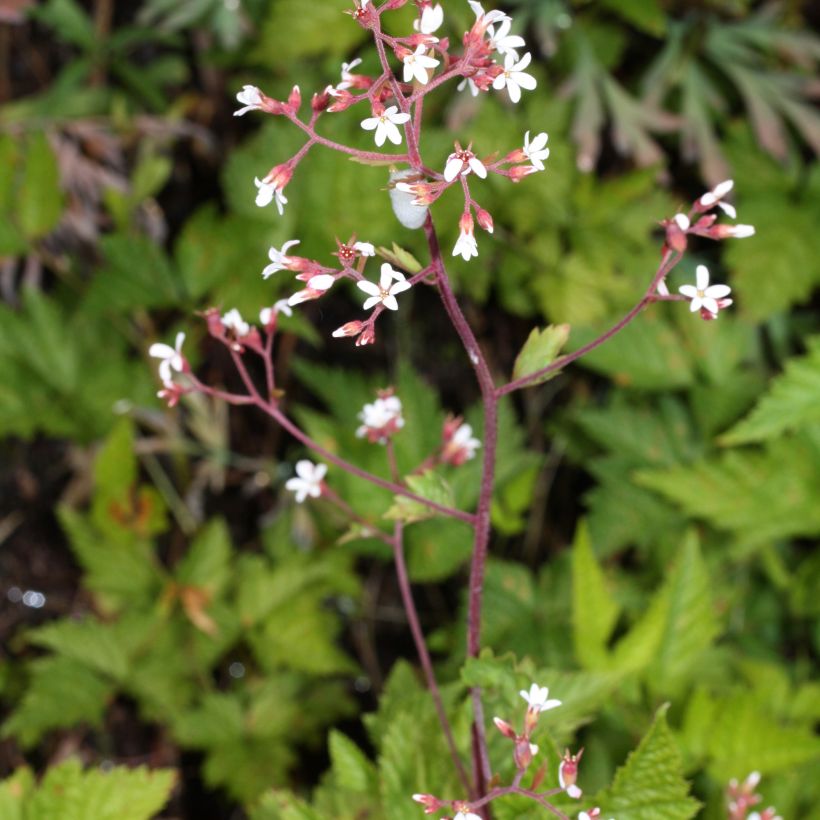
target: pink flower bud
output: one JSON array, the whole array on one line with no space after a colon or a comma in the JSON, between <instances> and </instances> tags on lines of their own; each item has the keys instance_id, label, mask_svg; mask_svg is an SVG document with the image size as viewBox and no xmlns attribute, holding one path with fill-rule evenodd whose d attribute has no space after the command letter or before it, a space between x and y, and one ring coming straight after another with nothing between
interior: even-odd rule
<instances>
[{"instance_id":1,"label":"pink flower bud","mask_svg":"<svg viewBox=\"0 0 820 820\"><path fill-rule=\"evenodd\" d=\"M576 785L578 773L578 764L583 754L583 748L575 755L571 755L567 748L559 765L558 776L560 786L566 791L568 795L574 799L580 799L582 792Z\"/></svg>"},{"instance_id":2,"label":"pink flower bud","mask_svg":"<svg viewBox=\"0 0 820 820\"><path fill-rule=\"evenodd\" d=\"M322 91L313 94L311 101L311 110L317 113L324 111L328 108L331 98L330 92L331 86L328 86Z\"/></svg>"},{"instance_id":3,"label":"pink flower bud","mask_svg":"<svg viewBox=\"0 0 820 820\"><path fill-rule=\"evenodd\" d=\"M292 113L296 113L301 105L301 93L298 85L294 85L288 99L288 107Z\"/></svg>"},{"instance_id":4,"label":"pink flower bud","mask_svg":"<svg viewBox=\"0 0 820 820\"><path fill-rule=\"evenodd\" d=\"M498 717L494 717L493 720L495 725L504 736L512 740L516 740L516 733L510 724Z\"/></svg>"},{"instance_id":5,"label":"pink flower bud","mask_svg":"<svg viewBox=\"0 0 820 820\"><path fill-rule=\"evenodd\" d=\"M481 208L480 207L476 213L476 219L480 227L487 232L492 234L494 229L494 225L492 217L489 212Z\"/></svg>"},{"instance_id":6,"label":"pink flower bud","mask_svg":"<svg viewBox=\"0 0 820 820\"><path fill-rule=\"evenodd\" d=\"M459 228L460 232L471 236L474 232L474 224L472 216L469 211L465 211L462 215L459 221Z\"/></svg>"},{"instance_id":7,"label":"pink flower bud","mask_svg":"<svg viewBox=\"0 0 820 820\"><path fill-rule=\"evenodd\" d=\"M534 754L538 751L538 747L530 743L529 738L525 736L521 736L516 739L513 756L516 767L519 771L527 769L532 761Z\"/></svg>"},{"instance_id":8,"label":"pink flower bud","mask_svg":"<svg viewBox=\"0 0 820 820\"><path fill-rule=\"evenodd\" d=\"M332 336L336 338L358 336L362 331L364 324L362 321L357 320L346 323L332 332Z\"/></svg>"},{"instance_id":9,"label":"pink flower bud","mask_svg":"<svg viewBox=\"0 0 820 820\"><path fill-rule=\"evenodd\" d=\"M289 163L283 163L272 168L263 180L267 184L272 185L281 192L290 181L293 175L293 171Z\"/></svg>"},{"instance_id":10,"label":"pink flower bud","mask_svg":"<svg viewBox=\"0 0 820 820\"><path fill-rule=\"evenodd\" d=\"M347 90L343 90L333 92L334 102L328 107L328 111L332 113L340 112L346 110L355 100L354 96Z\"/></svg>"},{"instance_id":11,"label":"pink flower bud","mask_svg":"<svg viewBox=\"0 0 820 820\"><path fill-rule=\"evenodd\" d=\"M372 325L366 325L356 340L355 345L356 347L372 344L375 342L376 336L375 331Z\"/></svg>"},{"instance_id":12,"label":"pink flower bud","mask_svg":"<svg viewBox=\"0 0 820 820\"><path fill-rule=\"evenodd\" d=\"M431 794L420 794L413 794L411 799L423 805L425 814L431 814L436 812L445 805L443 802Z\"/></svg>"},{"instance_id":13,"label":"pink flower bud","mask_svg":"<svg viewBox=\"0 0 820 820\"><path fill-rule=\"evenodd\" d=\"M512 182L518 183L525 177L537 171L537 169L533 166L525 166L521 165L510 168L507 173Z\"/></svg>"}]
</instances>

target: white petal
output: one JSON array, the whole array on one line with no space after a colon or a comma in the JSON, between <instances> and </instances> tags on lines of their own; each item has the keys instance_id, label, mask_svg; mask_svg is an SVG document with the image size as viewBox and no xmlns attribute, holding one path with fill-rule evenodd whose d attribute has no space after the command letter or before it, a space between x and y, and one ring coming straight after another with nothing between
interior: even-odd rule
<instances>
[{"instance_id":1,"label":"white petal","mask_svg":"<svg viewBox=\"0 0 820 820\"><path fill-rule=\"evenodd\" d=\"M398 303L395 296L388 294L381 300L384 306L389 309L394 311L398 310Z\"/></svg>"},{"instance_id":2,"label":"white petal","mask_svg":"<svg viewBox=\"0 0 820 820\"><path fill-rule=\"evenodd\" d=\"M683 285L679 287L679 292L683 295L689 298L693 299L697 297L697 288L692 285Z\"/></svg>"},{"instance_id":3,"label":"white petal","mask_svg":"<svg viewBox=\"0 0 820 820\"><path fill-rule=\"evenodd\" d=\"M381 264L380 275L380 280L379 282L381 290L387 291L390 288L395 272L389 263L386 262Z\"/></svg>"},{"instance_id":4,"label":"white petal","mask_svg":"<svg viewBox=\"0 0 820 820\"><path fill-rule=\"evenodd\" d=\"M697 288L702 291L706 289L709 285L709 272L707 267L703 265L698 265L696 268L696 280Z\"/></svg>"},{"instance_id":5,"label":"white petal","mask_svg":"<svg viewBox=\"0 0 820 820\"><path fill-rule=\"evenodd\" d=\"M515 72L514 78L516 83L522 88L526 90L534 90L537 86L537 80L531 75L527 73L518 71L520 72Z\"/></svg>"},{"instance_id":6,"label":"white petal","mask_svg":"<svg viewBox=\"0 0 820 820\"><path fill-rule=\"evenodd\" d=\"M400 145L402 141L401 133L396 125L392 121L388 121L383 124L384 132L389 140L396 145Z\"/></svg>"},{"instance_id":7,"label":"white petal","mask_svg":"<svg viewBox=\"0 0 820 820\"><path fill-rule=\"evenodd\" d=\"M164 359L169 359L177 354L176 353L175 349L168 345L163 343L153 343L149 349L149 356Z\"/></svg>"},{"instance_id":8,"label":"white petal","mask_svg":"<svg viewBox=\"0 0 820 820\"><path fill-rule=\"evenodd\" d=\"M716 299L721 299L727 296L731 293L731 289L729 286L723 284L713 285L705 289L705 296Z\"/></svg>"},{"instance_id":9,"label":"white petal","mask_svg":"<svg viewBox=\"0 0 820 820\"><path fill-rule=\"evenodd\" d=\"M721 208L730 218L735 219L737 215L736 209L730 203L722 202L722 201L717 203L719 208Z\"/></svg>"},{"instance_id":10,"label":"white petal","mask_svg":"<svg viewBox=\"0 0 820 820\"><path fill-rule=\"evenodd\" d=\"M482 179L487 177L487 172L486 168L482 162L476 157L474 157L469 160L469 165L473 172Z\"/></svg>"},{"instance_id":11,"label":"white petal","mask_svg":"<svg viewBox=\"0 0 820 820\"><path fill-rule=\"evenodd\" d=\"M376 117L372 117L361 121L361 127L366 130L373 130L377 128L380 123L380 118Z\"/></svg>"},{"instance_id":12,"label":"white petal","mask_svg":"<svg viewBox=\"0 0 820 820\"><path fill-rule=\"evenodd\" d=\"M463 166L463 161L455 155L451 155L445 167L444 173L444 177L447 182L452 182L457 177Z\"/></svg>"},{"instance_id":13,"label":"white petal","mask_svg":"<svg viewBox=\"0 0 820 820\"><path fill-rule=\"evenodd\" d=\"M320 274L312 277L308 282L308 287L314 290L325 291L332 287L335 282L335 277L330 274Z\"/></svg>"},{"instance_id":14,"label":"white petal","mask_svg":"<svg viewBox=\"0 0 820 820\"><path fill-rule=\"evenodd\" d=\"M381 293L380 288L375 284L366 280L361 280L357 282L357 287L364 292L375 297L379 297Z\"/></svg>"},{"instance_id":15,"label":"white petal","mask_svg":"<svg viewBox=\"0 0 820 820\"><path fill-rule=\"evenodd\" d=\"M373 296L369 298L364 302L363 307L364 310L368 310L380 303L382 300L380 295L378 296Z\"/></svg>"},{"instance_id":16,"label":"white petal","mask_svg":"<svg viewBox=\"0 0 820 820\"><path fill-rule=\"evenodd\" d=\"M519 87L517 83L511 78L506 82L506 87L510 98L513 103L519 103L521 96L521 92Z\"/></svg>"}]
</instances>

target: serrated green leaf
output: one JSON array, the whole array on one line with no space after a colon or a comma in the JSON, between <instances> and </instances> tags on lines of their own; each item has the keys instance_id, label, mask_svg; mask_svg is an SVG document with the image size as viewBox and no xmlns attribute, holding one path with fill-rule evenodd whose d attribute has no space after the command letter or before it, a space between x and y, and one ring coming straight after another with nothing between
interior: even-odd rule
<instances>
[{"instance_id":1,"label":"serrated green leaf","mask_svg":"<svg viewBox=\"0 0 820 820\"><path fill-rule=\"evenodd\" d=\"M36 645L47 648L58 654L86 665L95 671L119 681L125 680L129 667L129 661L125 648L115 627L89 618L83 621L62 620L47 624L30 633L30 640Z\"/></svg>"},{"instance_id":2,"label":"serrated green leaf","mask_svg":"<svg viewBox=\"0 0 820 820\"><path fill-rule=\"evenodd\" d=\"M667 579L668 605L665 628L653 660L647 671L647 681L653 691L662 695L679 696L683 686L695 677L698 663L719 632L719 627L711 594L709 574L701 555L696 533L690 531L686 536L675 567Z\"/></svg>"},{"instance_id":3,"label":"serrated green leaf","mask_svg":"<svg viewBox=\"0 0 820 820\"><path fill-rule=\"evenodd\" d=\"M406 477L408 488L414 493L438 504L450 507L454 505L452 489L446 480L433 470L429 470L420 475L410 475ZM402 521L406 523L418 522L440 514L421 502L403 496L395 495L393 504L383 516L389 520Z\"/></svg>"},{"instance_id":4,"label":"serrated green leaf","mask_svg":"<svg viewBox=\"0 0 820 820\"><path fill-rule=\"evenodd\" d=\"M620 386L651 390L663 390L676 389L689 386L693 380L693 361L677 331L658 314L644 313L605 344L581 358L578 363L589 369L609 376ZM579 347L595 338L599 334L586 329L582 330L575 328L573 336L573 347Z\"/></svg>"},{"instance_id":5,"label":"serrated green leaf","mask_svg":"<svg viewBox=\"0 0 820 820\"><path fill-rule=\"evenodd\" d=\"M816 337L807 342L809 350L805 356L792 359L787 362L783 373L772 381L768 390L760 399L750 414L742 420L719 440L724 445L743 444L771 439L787 431L793 431L810 424L820 421L820 338Z\"/></svg>"},{"instance_id":6,"label":"serrated green leaf","mask_svg":"<svg viewBox=\"0 0 820 820\"><path fill-rule=\"evenodd\" d=\"M534 328L516 358L513 373L513 381L530 375L548 365L555 360L569 338L570 326L566 324L550 325L542 330ZM528 384L532 386L543 383L557 375L561 371L553 371L548 374L539 377Z\"/></svg>"},{"instance_id":7,"label":"serrated green leaf","mask_svg":"<svg viewBox=\"0 0 820 820\"><path fill-rule=\"evenodd\" d=\"M376 767L366 756L353 741L338 731L332 730L328 739L328 745L334 782L340 788L356 792L370 791L375 787L377 776Z\"/></svg>"},{"instance_id":8,"label":"serrated green leaf","mask_svg":"<svg viewBox=\"0 0 820 820\"><path fill-rule=\"evenodd\" d=\"M572 608L573 636L576 655L582 666L588 669L600 668L605 665L606 645L618 616L618 607L609 592L604 575L595 557L586 523L582 521L578 526L572 548Z\"/></svg>"},{"instance_id":9,"label":"serrated green leaf","mask_svg":"<svg viewBox=\"0 0 820 820\"><path fill-rule=\"evenodd\" d=\"M148 820L159 812L168 800L176 778L175 772L170 770L150 770L144 767L133 768L115 767L106 771L91 769L84 771L78 760L68 760L48 770L39 786L26 805L26 817L30 820L82 820L93 817L97 820Z\"/></svg>"},{"instance_id":10,"label":"serrated green leaf","mask_svg":"<svg viewBox=\"0 0 820 820\"><path fill-rule=\"evenodd\" d=\"M812 536L820 533L820 506L816 503L820 493L820 476L817 471L818 452L814 442L807 437L796 436L791 439L772 442L764 452L729 452L717 459L701 461L690 466L654 471L639 471L635 477L638 483L660 493L677 504L690 516L705 519L718 529L733 531L745 546L752 547L777 538L798 535Z\"/></svg>"},{"instance_id":11,"label":"serrated green leaf","mask_svg":"<svg viewBox=\"0 0 820 820\"><path fill-rule=\"evenodd\" d=\"M229 577L232 552L230 536L226 523L221 519L214 519L207 524L196 537L185 555L176 567L175 574L177 581L182 585L195 587L207 590L209 594L216 595L223 589Z\"/></svg>"},{"instance_id":12,"label":"serrated green leaf","mask_svg":"<svg viewBox=\"0 0 820 820\"><path fill-rule=\"evenodd\" d=\"M409 575L414 582L430 583L440 581L451 576L466 563L472 553L473 529L464 522L440 517L417 523L406 530L405 542Z\"/></svg>"},{"instance_id":13,"label":"serrated green leaf","mask_svg":"<svg viewBox=\"0 0 820 820\"><path fill-rule=\"evenodd\" d=\"M112 686L87 666L69 658L55 657L39 659L31 664L31 678L23 698L2 727L2 736L15 736L25 748L33 747L44 733L53 729L71 727L83 723L100 726Z\"/></svg>"},{"instance_id":14,"label":"serrated green leaf","mask_svg":"<svg viewBox=\"0 0 820 820\"><path fill-rule=\"evenodd\" d=\"M46 4L35 10L35 16L44 23L58 31L61 37L75 45L87 48L93 47L96 39L93 23L89 17L75 0L49 0Z\"/></svg>"},{"instance_id":15,"label":"serrated green leaf","mask_svg":"<svg viewBox=\"0 0 820 820\"><path fill-rule=\"evenodd\" d=\"M681 756L666 720L667 705L659 709L652 725L637 748L629 756L626 762L617 772L612 786L595 798L595 803L601 806L603 815L614 815L620 820L688 820L696 815L699 807L699 802L689 796L689 785L683 776L683 768Z\"/></svg>"},{"instance_id":16,"label":"serrated green leaf","mask_svg":"<svg viewBox=\"0 0 820 820\"><path fill-rule=\"evenodd\" d=\"M134 425L129 417L119 419L106 439L95 460L93 471L96 492L98 496L107 499L123 497L133 489L137 478L137 461L134 448Z\"/></svg>"},{"instance_id":17,"label":"serrated green leaf","mask_svg":"<svg viewBox=\"0 0 820 820\"><path fill-rule=\"evenodd\" d=\"M26 820L24 813L24 806L35 786L34 774L26 767L21 767L10 776L0 782L0 820Z\"/></svg>"}]
</instances>

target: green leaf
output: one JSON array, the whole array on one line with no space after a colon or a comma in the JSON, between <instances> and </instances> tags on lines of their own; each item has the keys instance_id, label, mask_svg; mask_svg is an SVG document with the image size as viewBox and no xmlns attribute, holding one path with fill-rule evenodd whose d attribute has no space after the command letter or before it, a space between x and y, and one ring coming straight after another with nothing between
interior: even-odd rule
<instances>
[{"instance_id":1,"label":"green leaf","mask_svg":"<svg viewBox=\"0 0 820 820\"><path fill-rule=\"evenodd\" d=\"M328 747L335 784L340 788L357 792L371 791L376 787L377 773L374 765L352 740L338 731L331 730L328 740Z\"/></svg>"},{"instance_id":2,"label":"green leaf","mask_svg":"<svg viewBox=\"0 0 820 820\"><path fill-rule=\"evenodd\" d=\"M569 338L570 326L566 324L550 325L542 330L534 328L515 360L513 375L513 381L531 375L554 361ZM557 375L561 371L555 370L528 383L532 386L543 383Z\"/></svg>"},{"instance_id":3,"label":"green leaf","mask_svg":"<svg viewBox=\"0 0 820 820\"><path fill-rule=\"evenodd\" d=\"M576 655L582 666L588 669L605 667L606 646L618 616L618 606L609 593L604 575L595 557L592 546L587 525L582 521L578 526L572 548L572 604L573 636Z\"/></svg>"},{"instance_id":4,"label":"green leaf","mask_svg":"<svg viewBox=\"0 0 820 820\"><path fill-rule=\"evenodd\" d=\"M83 621L62 620L47 624L29 633L31 641L38 646L49 648L54 652L77 661L88 666L98 672L119 681L125 680L129 667L129 660L121 639L116 627L88 618Z\"/></svg>"},{"instance_id":5,"label":"green leaf","mask_svg":"<svg viewBox=\"0 0 820 820\"><path fill-rule=\"evenodd\" d=\"M27 139L21 182L16 210L16 214L19 226L28 240L36 240L46 235L57 225L62 211L63 195L60 189L60 176L57 160L44 133L38 133Z\"/></svg>"},{"instance_id":6,"label":"green leaf","mask_svg":"<svg viewBox=\"0 0 820 820\"><path fill-rule=\"evenodd\" d=\"M145 767L129 768L118 766L105 771L92 769L83 772L81 762L71 759L49 769L35 792L26 803L26 820L78 820L92 817L96 820L149 820L159 812L168 800L176 779L176 773L171 770L150 770Z\"/></svg>"},{"instance_id":7,"label":"green leaf","mask_svg":"<svg viewBox=\"0 0 820 820\"><path fill-rule=\"evenodd\" d=\"M230 575L230 565L232 554L230 535L226 523L220 519L214 519L198 534L185 555L176 567L175 574L177 581L182 585L196 587L206 590L212 595L217 595L224 587Z\"/></svg>"},{"instance_id":8,"label":"green leaf","mask_svg":"<svg viewBox=\"0 0 820 820\"><path fill-rule=\"evenodd\" d=\"M693 381L694 364L678 332L657 313L643 313L617 335L579 360L580 364L589 369L609 376L620 386L663 391L690 386ZM573 337L573 346L577 348L592 340L599 334L588 329L575 329Z\"/></svg>"},{"instance_id":9,"label":"green leaf","mask_svg":"<svg viewBox=\"0 0 820 820\"><path fill-rule=\"evenodd\" d=\"M376 250L379 255L392 265L394 265L410 274L415 274L421 271L423 266L411 253L398 245L394 242L392 246L392 250L385 247L378 247Z\"/></svg>"},{"instance_id":10,"label":"green leaf","mask_svg":"<svg viewBox=\"0 0 820 820\"><path fill-rule=\"evenodd\" d=\"M431 520L420 522L407 529L405 537L408 571L413 582L428 583L437 582L450 577L466 563L472 553L473 537L473 529L464 522L452 519L439 517Z\"/></svg>"},{"instance_id":11,"label":"green leaf","mask_svg":"<svg viewBox=\"0 0 820 820\"><path fill-rule=\"evenodd\" d=\"M788 361L782 374L773 380L766 394L762 396L750 414L720 438L720 442L725 445L745 444L774 438L787 431L794 431L820 420L820 336L807 341L809 350L805 356Z\"/></svg>"},{"instance_id":12,"label":"green leaf","mask_svg":"<svg viewBox=\"0 0 820 820\"><path fill-rule=\"evenodd\" d=\"M431 469L420 475L410 475L406 477L408 488L413 492L438 504L450 507L454 505L453 493L447 481L440 475ZM440 514L421 502L403 496L395 495L393 504L383 517L388 519L410 523L424 520Z\"/></svg>"},{"instance_id":13,"label":"green leaf","mask_svg":"<svg viewBox=\"0 0 820 820\"><path fill-rule=\"evenodd\" d=\"M22 766L10 776L0 782L0 820L27 820L24 816L24 806L35 786L34 776L30 769Z\"/></svg>"},{"instance_id":14,"label":"green leaf","mask_svg":"<svg viewBox=\"0 0 820 820\"><path fill-rule=\"evenodd\" d=\"M774 441L762 452L729 452L717 459L705 460L686 467L638 472L635 477L638 483L660 493L677 504L690 516L704 519L720 530L733 531L745 546L754 547L778 538L799 535L810 536L820 534L820 506L816 503L820 494L820 477L816 468L819 456L817 444L808 436L796 436L791 439Z\"/></svg>"},{"instance_id":15,"label":"green leaf","mask_svg":"<svg viewBox=\"0 0 820 820\"><path fill-rule=\"evenodd\" d=\"M614 815L620 820L688 820L696 815L699 807L699 802L689 796L689 785L683 776L683 766L681 756L666 720L667 705L658 710L652 725L637 748L629 756L626 762L617 772L612 786L603 793L597 796L594 802L601 806L603 815Z\"/></svg>"},{"instance_id":16,"label":"green leaf","mask_svg":"<svg viewBox=\"0 0 820 820\"><path fill-rule=\"evenodd\" d=\"M667 17L663 9L656 0L604 0L602 5L618 16L642 30L657 37L662 36L666 30Z\"/></svg>"},{"instance_id":17,"label":"green leaf","mask_svg":"<svg viewBox=\"0 0 820 820\"><path fill-rule=\"evenodd\" d=\"M91 20L75 0L50 0L44 6L34 11L35 16L42 22L56 30L61 38L75 45L90 49L94 47L96 40L95 30Z\"/></svg>"},{"instance_id":18,"label":"green leaf","mask_svg":"<svg viewBox=\"0 0 820 820\"><path fill-rule=\"evenodd\" d=\"M675 567L669 575L665 586L668 591L668 607L665 628L655 655L647 671L647 680L652 691L672 697L679 697L683 686L696 676L699 663L719 632L719 625L712 600L709 572L702 558L696 534L690 531L686 536Z\"/></svg>"},{"instance_id":19,"label":"green leaf","mask_svg":"<svg viewBox=\"0 0 820 820\"><path fill-rule=\"evenodd\" d=\"M85 723L100 726L111 690L111 685L85 665L69 658L58 657L38 659L31 664L31 678L23 698L2 727L2 736L15 736L25 748L33 747L45 732L58 728L66 728Z\"/></svg>"}]
</instances>

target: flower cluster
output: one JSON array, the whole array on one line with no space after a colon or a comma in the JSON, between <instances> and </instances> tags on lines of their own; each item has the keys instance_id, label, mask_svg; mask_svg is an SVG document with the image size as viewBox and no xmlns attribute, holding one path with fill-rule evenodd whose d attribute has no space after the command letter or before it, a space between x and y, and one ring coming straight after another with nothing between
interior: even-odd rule
<instances>
[{"instance_id":1,"label":"flower cluster","mask_svg":"<svg viewBox=\"0 0 820 820\"><path fill-rule=\"evenodd\" d=\"M757 805L763 800L756 790L762 776L756 771L749 774L741 784L735 778L730 781L726 791L726 795L728 814L728 820L783 820L772 806L760 812L756 810L749 812L752 807Z\"/></svg>"},{"instance_id":2,"label":"flower cluster","mask_svg":"<svg viewBox=\"0 0 820 820\"><path fill-rule=\"evenodd\" d=\"M374 402L365 404L359 416L362 423L356 432L357 437L366 438L372 443L386 444L393 435L404 426L404 420L402 416L402 405L400 399L389 390L380 392L379 396Z\"/></svg>"}]
</instances>

